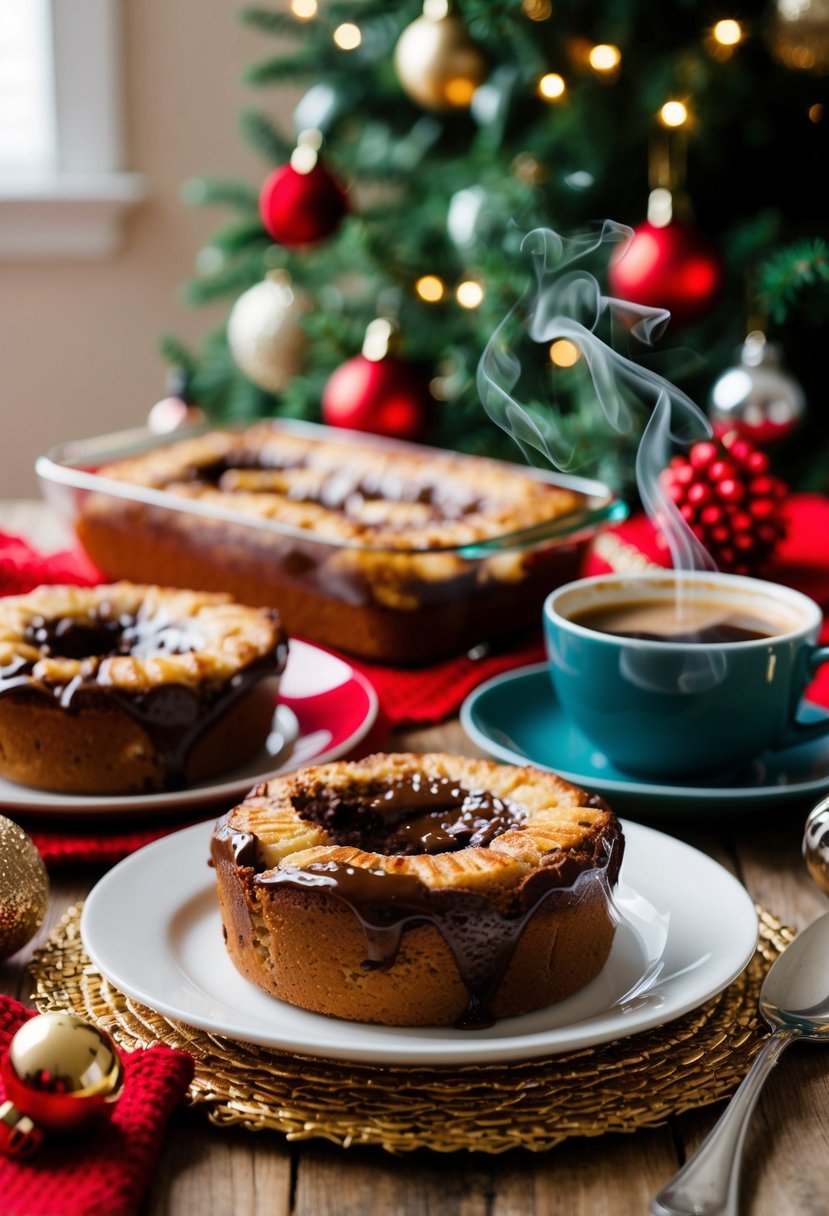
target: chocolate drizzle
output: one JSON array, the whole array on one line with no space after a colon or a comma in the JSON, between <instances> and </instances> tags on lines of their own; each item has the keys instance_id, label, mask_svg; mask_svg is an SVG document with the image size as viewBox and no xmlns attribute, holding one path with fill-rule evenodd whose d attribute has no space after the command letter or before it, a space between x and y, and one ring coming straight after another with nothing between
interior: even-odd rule
<instances>
[{"instance_id":1,"label":"chocolate drizzle","mask_svg":"<svg viewBox=\"0 0 829 1216\"><path fill-rule=\"evenodd\" d=\"M33 617L24 640L40 652L38 659L21 658L0 670L0 697L11 695L34 697L71 713L113 702L144 729L163 763L166 788L179 788L184 784L188 760L197 742L255 686L262 681L272 681L275 702L278 676L285 667L288 646L282 639L273 650L261 656L219 684L206 681L199 689L180 683L159 683L147 689L135 691L98 681L96 659L129 654L140 658L188 653L204 646L205 637L194 621L172 621L165 613L111 616L105 603L82 619ZM80 674L63 683L47 683L33 675L38 660L46 658L90 660Z\"/></svg>"},{"instance_id":2,"label":"chocolate drizzle","mask_svg":"<svg viewBox=\"0 0 829 1216\"><path fill-rule=\"evenodd\" d=\"M256 876L255 884L267 890L283 888L324 890L347 905L362 925L366 943L366 958L361 965L367 970L388 969L396 962L404 932L421 924L431 924L438 930L452 953L468 997L467 1007L457 1025L461 1028L483 1028L494 1023L490 1005L509 966L527 922L553 894L575 903L586 881L597 882L595 874L581 875L570 889L547 884L539 888L531 901L519 900L505 913L491 900L474 892L431 889L410 874L393 874L331 861L313 864L306 869L275 869Z\"/></svg>"},{"instance_id":3,"label":"chocolate drizzle","mask_svg":"<svg viewBox=\"0 0 829 1216\"><path fill-rule=\"evenodd\" d=\"M431 777L415 772L380 786L362 786L360 790L342 791L332 788L303 791L294 801L295 808L302 817L324 827L332 843L387 855L433 854L457 851L466 847L486 846L504 832L520 825L526 817L526 809L503 800L487 790L469 791L447 777Z\"/></svg>"}]
</instances>

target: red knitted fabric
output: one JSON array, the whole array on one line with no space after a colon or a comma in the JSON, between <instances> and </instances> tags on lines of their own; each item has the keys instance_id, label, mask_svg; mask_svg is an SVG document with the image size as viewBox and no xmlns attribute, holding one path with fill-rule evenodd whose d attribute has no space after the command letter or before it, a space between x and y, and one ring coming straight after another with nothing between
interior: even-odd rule
<instances>
[{"instance_id":1,"label":"red knitted fabric","mask_svg":"<svg viewBox=\"0 0 829 1216\"><path fill-rule=\"evenodd\" d=\"M4 1216L129 1216L138 1211L156 1165L169 1117L181 1101L193 1076L193 1060L187 1053L159 1045L123 1054L126 1087L109 1120L87 1136L73 1138L48 1137L35 1157L27 1162L0 1156L0 1210ZM0 1055L4 1054L15 1032L34 1013L10 997L0 996ZM0 1082L0 1096L5 1097Z\"/></svg>"}]
</instances>

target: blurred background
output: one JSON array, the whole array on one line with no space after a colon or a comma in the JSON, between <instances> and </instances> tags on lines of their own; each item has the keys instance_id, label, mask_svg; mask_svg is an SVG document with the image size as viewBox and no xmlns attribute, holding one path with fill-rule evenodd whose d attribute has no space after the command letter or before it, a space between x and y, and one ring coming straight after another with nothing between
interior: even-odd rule
<instances>
[{"instance_id":1,"label":"blurred background","mask_svg":"<svg viewBox=\"0 0 829 1216\"><path fill-rule=\"evenodd\" d=\"M214 316L189 312L180 301L180 286L192 272L196 255L216 222L216 216L184 206L179 195L184 181L200 172L219 171L257 179L262 164L238 136L238 113L250 93L241 83L242 70L261 48L260 38L240 24L235 0L123 0L117 37L118 86L123 108L121 167L142 175L144 198L120 214L118 247L102 256L82 257L45 250L50 232L35 231L32 241L13 238L21 194L27 213L45 208L28 172L19 187L9 167L0 176L0 239L5 228L13 245L0 253L0 357L2 368L0 482L5 497L37 494L32 462L40 451L62 440L104 433L143 423L152 404L164 394L167 366L159 350L159 333L169 328L194 338L222 317L221 305ZM48 230L68 226L67 243L73 241L71 213L43 217ZM6 88L17 65L0 60L0 80ZM95 174L83 174L78 187L94 198ZM75 51L80 64L90 64L88 47ZM84 3L67 5L76 17ZM21 0L24 8L38 0Z\"/></svg>"},{"instance_id":2,"label":"blurred background","mask_svg":"<svg viewBox=\"0 0 829 1216\"><path fill-rule=\"evenodd\" d=\"M673 314L654 352L636 338L630 315L603 316L605 341L673 379L708 411L721 434L738 427L798 489L829 487L823 346L829 317L829 219L825 202L829 0L743 0L734 4L613 0L587 5L571 0L285 0L267 8L243 8L229 0L74 0L70 19L58 0L0 0L0 336L3 373L1 473L6 497L34 493L33 459L53 443L142 424L154 402L169 392L172 405L155 422L171 427L189 406L218 421L282 414L516 458L518 450L482 411L474 374L487 341L533 279L522 236L540 224L571 233L618 220L605 246L584 261L605 293ZM613 437L596 423L595 392L577 344L526 343L526 325L508 349L523 341L518 391L543 450L553 431L580 452L578 462L627 492L639 428ZM27 102L42 71L40 111ZM47 69L37 67L37 46L48 45Z\"/></svg>"}]
</instances>

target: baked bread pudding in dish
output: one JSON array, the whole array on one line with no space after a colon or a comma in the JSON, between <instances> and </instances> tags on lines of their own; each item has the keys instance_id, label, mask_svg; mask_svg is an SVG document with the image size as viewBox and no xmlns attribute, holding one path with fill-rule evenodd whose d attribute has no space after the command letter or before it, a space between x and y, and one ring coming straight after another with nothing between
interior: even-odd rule
<instances>
[{"instance_id":1,"label":"baked bread pudding in dish","mask_svg":"<svg viewBox=\"0 0 829 1216\"><path fill-rule=\"evenodd\" d=\"M617 880L624 847L620 823L601 800L547 772L443 754L379 754L358 762L341 762L305 769L261 785L215 825L212 847L226 946L236 967L250 981L284 1001L318 1013L381 1024L479 1026L553 1004L581 989L600 972L610 952L616 925L610 894Z\"/></svg>"},{"instance_id":2,"label":"baked bread pudding in dish","mask_svg":"<svg viewBox=\"0 0 829 1216\"><path fill-rule=\"evenodd\" d=\"M95 468L97 491L83 498L75 528L85 549L106 576L231 591L248 604L277 603L288 632L366 657L406 664L425 662L536 623L541 603L550 588L577 575L585 548L596 527L589 497L509 464L362 437L359 442L326 431L308 436L267 422L239 431L215 430L176 440Z\"/></svg>"},{"instance_id":3,"label":"baked bread pudding in dish","mask_svg":"<svg viewBox=\"0 0 829 1216\"><path fill-rule=\"evenodd\" d=\"M44 585L30 594L0 599L0 775L26 786L65 793L125 794L174 788L209 777L243 762L260 751L271 729L279 678L287 659L287 642L276 611L237 604L228 596L121 583L90 588Z\"/></svg>"}]
</instances>

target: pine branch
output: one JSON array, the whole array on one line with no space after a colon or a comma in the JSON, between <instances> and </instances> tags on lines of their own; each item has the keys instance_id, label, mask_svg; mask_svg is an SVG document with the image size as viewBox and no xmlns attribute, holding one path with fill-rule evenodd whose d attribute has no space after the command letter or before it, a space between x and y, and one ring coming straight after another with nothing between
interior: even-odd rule
<instances>
[{"instance_id":1,"label":"pine branch","mask_svg":"<svg viewBox=\"0 0 829 1216\"><path fill-rule=\"evenodd\" d=\"M183 342L174 335L168 332L161 335L158 341L159 353L171 367L182 368L187 376L191 377L196 373L198 365L198 359Z\"/></svg>"},{"instance_id":2,"label":"pine branch","mask_svg":"<svg viewBox=\"0 0 829 1216\"><path fill-rule=\"evenodd\" d=\"M257 251L255 255L241 261L237 261L219 270L209 277L195 279L186 284L184 290L184 302L191 307L199 307L230 295L237 295L261 280L263 276L263 263L261 252Z\"/></svg>"},{"instance_id":3,"label":"pine branch","mask_svg":"<svg viewBox=\"0 0 829 1216\"><path fill-rule=\"evenodd\" d=\"M806 313L811 319L819 319L829 314L829 243L821 238L797 242L783 249L768 259L760 271L758 283L760 297L766 306L771 319L778 323L786 322L794 311Z\"/></svg>"},{"instance_id":4,"label":"pine branch","mask_svg":"<svg viewBox=\"0 0 829 1216\"><path fill-rule=\"evenodd\" d=\"M292 56L280 55L263 61L247 69L243 74L243 82L252 87L263 87L279 83L305 79L316 74L320 67L320 52L316 48L296 53Z\"/></svg>"},{"instance_id":5,"label":"pine branch","mask_svg":"<svg viewBox=\"0 0 829 1216\"><path fill-rule=\"evenodd\" d=\"M261 220L257 216L229 225L212 235L210 239L210 246L217 249L226 256L252 251L258 246L263 252L273 243L263 228Z\"/></svg>"},{"instance_id":6,"label":"pine branch","mask_svg":"<svg viewBox=\"0 0 829 1216\"><path fill-rule=\"evenodd\" d=\"M223 205L242 210L256 209L258 202L257 192L245 182L233 180L208 177L199 177L186 182L181 190L182 200L189 205L199 207Z\"/></svg>"},{"instance_id":7,"label":"pine branch","mask_svg":"<svg viewBox=\"0 0 829 1216\"><path fill-rule=\"evenodd\" d=\"M293 142L282 135L263 112L253 109L247 109L239 116L239 124L244 140L271 165L281 164L289 159L294 146Z\"/></svg>"}]
</instances>

